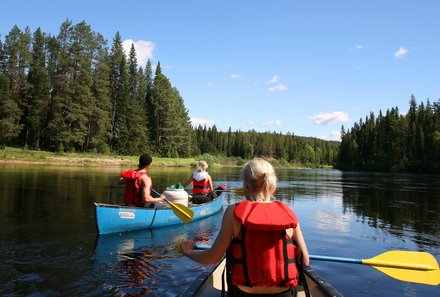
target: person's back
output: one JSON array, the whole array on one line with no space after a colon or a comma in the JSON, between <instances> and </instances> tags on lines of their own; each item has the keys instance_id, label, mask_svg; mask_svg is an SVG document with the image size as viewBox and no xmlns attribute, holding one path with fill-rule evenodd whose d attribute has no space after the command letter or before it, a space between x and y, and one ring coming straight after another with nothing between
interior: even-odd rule
<instances>
[{"instance_id":1,"label":"person's back","mask_svg":"<svg viewBox=\"0 0 440 297\"><path fill-rule=\"evenodd\" d=\"M143 207L145 203L142 197L142 190L140 183L140 177L145 174L148 174L145 172L134 170L127 170L120 174L120 175L125 181L124 201L125 205L130 206L134 206Z\"/></svg>"},{"instance_id":2,"label":"person's back","mask_svg":"<svg viewBox=\"0 0 440 297\"><path fill-rule=\"evenodd\" d=\"M151 191L153 187L152 182L152 177L147 172L148 169L151 168L152 161L152 157L148 154L144 154L139 157L138 169L134 170L127 170L120 174L120 178L118 182L120 184L125 184L124 201L125 204L130 206L147 207L154 207L156 203L160 203L164 200L165 196L161 194L158 198L151 197Z\"/></svg>"},{"instance_id":3,"label":"person's back","mask_svg":"<svg viewBox=\"0 0 440 297\"><path fill-rule=\"evenodd\" d=\"M183 254L200 263L210 264L219 262L226 252L227 271L229 280L228 291L228 296L261 296L260 294L280 296L296 296L295 288L298 282L298 269L296 265L301 251L303 265L309 265L309 258L307 248L296 216L288 206L280 202L271 202L272 196L276 189L276 176L272 166L262 158L256 158L246 163L242 170L243 185L247 201L228 206L224 214L220 231L212 246L209 250L197 251L193 250L194 241L188 240L182 241L180 246Z\"/></svg>"},{"instance_id":4,"label":"person's back","mask_svg":"<svg viewBox=\"0 0 440 297\"><path fill-rule=\"evenodd\" d=\"M191 201L192 203L197 204L203 203L211 201L211 197L208 193L213 193L213 185L211 177L207 171L208 165L203 159L198 162L197 169L189 178L184 184L184 188L188 186L192 183L193 185Z\"/></svg>"}]
</instances>

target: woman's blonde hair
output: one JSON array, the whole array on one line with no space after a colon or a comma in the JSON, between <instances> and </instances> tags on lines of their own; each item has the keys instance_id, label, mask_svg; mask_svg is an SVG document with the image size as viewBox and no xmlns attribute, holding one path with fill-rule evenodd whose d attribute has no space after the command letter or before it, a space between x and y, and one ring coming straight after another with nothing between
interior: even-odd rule
<instances>
[{"instance_id":1,"label":"woman's blonde hair","mask_svg":"<svg viewBox=\"0 0 440 297\"><path fill-rule=\"evenodd\" d=\"M206 170L208 167L208 165L206 161L202 160L201 159L198 163L197 168L199 169L196 169L200 172L203 171L207 171Z\"/></svg>"},{"instance_id":2,"label":"woman's blonde hair","mask_svg":"<svg viewBox=\"0 0 440 297\"><path fill-rule=\"evenodd\" d=\"M253 197L249 197L257 200L262 199L266 199L272 196L276 189L277 179L273 166L267 161L262 158L254 158L246 163L243 167L241 171L241 178L246 182Z\"/></svg>"}]
</instances>

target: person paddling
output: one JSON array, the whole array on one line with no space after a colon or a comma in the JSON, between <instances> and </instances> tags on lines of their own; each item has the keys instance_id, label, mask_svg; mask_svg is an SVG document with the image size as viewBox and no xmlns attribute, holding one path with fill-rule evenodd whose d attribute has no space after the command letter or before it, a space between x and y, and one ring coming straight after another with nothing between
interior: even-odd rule
<instances>
[{"instance_id":1,"label":"person paddling","mask_svg":"<svg viewBox=\"0 0 440 297\"><path fill-rule=\"evenodd\" d=\"M226 251L226 269L228 281L228 296L296 296L295 288L298 284L298 278L301 267L309 265L309 256L305 241L297 218L293 211L284 203L271 200L276 188L277 179L272 164L261 158L255 158L244 165L241 172L246 199L239 203L228 206L224 214L220 230L211 248L204 250L194 250L194 241L185 239L180 242L180 249L184 255L197 262L205 264L213 264L221 261Z\"/></svg>"},{"instance_id":2,"label":"person paddling","mask_svg":"<svg viewBox=\"0 0 440 297\"><path fill-rule=\"evenodd\" d=\"M193 172L193 173L189 178L183 185L185 187L189 186L192 182L193 186L191 202L195 204L199 204L211 201L212 197L207 195L213 191L213 185L211 176L207 172L208 165L206 161L200 160L197 165L197 170Z\"/></svg>"},{"instance_id":3,"label":"person paddling","mask_svg":"<svg viewBox=\"0 0 440 297\"><path fill-rule=\"evenodd\" d=\"M151 195L152 186L152 176L146 172L151 168L152 162L152 157L148 154L144 154L139 157L138 169L134 170L126 170L120 174L120 178L117 184L125 184L124 201L125 205L143 207L154 208L156 203L162 203L165 197L163 194L156 198Z\"/></svg>"}]
</instances>

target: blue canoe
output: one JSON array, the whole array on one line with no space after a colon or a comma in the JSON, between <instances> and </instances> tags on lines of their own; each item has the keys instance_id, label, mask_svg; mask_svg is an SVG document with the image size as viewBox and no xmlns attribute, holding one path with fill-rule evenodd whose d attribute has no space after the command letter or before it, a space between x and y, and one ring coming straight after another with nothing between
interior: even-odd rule
<instances>
[{"instance_id":1,"label":"blue canoe","mask_svg":"<svg viewBox=\"0 0 440 297\"><path fill-rule=\"evenodd\" d=\"M154 228L169 226L183 223L173 212L171 208L157 209L117 205L113 204L94 203L95 209L95 219L97 230L99 234L104 234ZM219 197L208 203L189 205L189 207L194 213L193 221L205 218L218 212L219 212L222 207L225 194L221 194Z\"/></svg>"}]
</instances>

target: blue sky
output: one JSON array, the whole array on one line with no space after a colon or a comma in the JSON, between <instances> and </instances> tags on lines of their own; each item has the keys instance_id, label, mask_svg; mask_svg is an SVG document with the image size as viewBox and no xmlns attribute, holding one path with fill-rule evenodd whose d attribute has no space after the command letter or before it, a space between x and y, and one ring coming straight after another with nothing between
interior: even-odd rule
<instances>
[{"instance_id":1,"label":"blue sky","mask_svg":"<svg viewBox=\"0 0 440 297\"><path fill-rule=\"evenodd\" d=\"M180 92L193 123L216 125L218 129L271 131L338 140L341 127L349 128L372 111L376 114L397 106L402 114L407 112L411 95L415 96L417 102L436 101L440 98L440 27L438 20L440 0L351 0L335 1L257 0L185 1L181 0L141 1L51 1L47 0L31 1L2 1L0 13L0 32L2 41L15 24L22 30L28 25L33 33L39 27L46 33L57 35L61 24L68 18L75 24L84 21L107 39L109 46L118 30L128 46L135 42L140 65L150 58L154 66L159 60L165 74Z\"/></svg>"}]
</instances>

